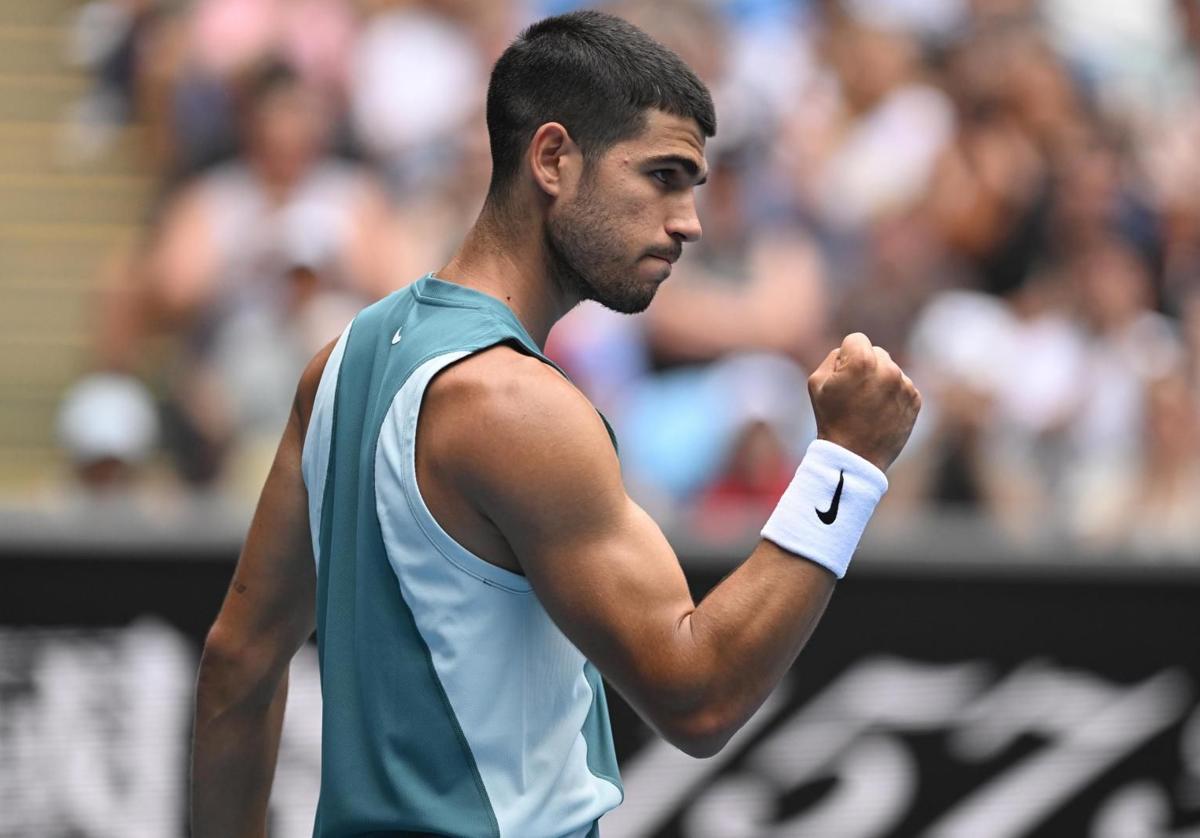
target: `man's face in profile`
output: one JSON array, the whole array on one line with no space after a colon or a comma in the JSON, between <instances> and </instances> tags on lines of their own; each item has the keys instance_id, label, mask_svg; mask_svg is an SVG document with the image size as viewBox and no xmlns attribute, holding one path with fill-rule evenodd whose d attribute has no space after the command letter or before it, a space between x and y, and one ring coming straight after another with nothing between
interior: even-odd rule
<instances>
[{"instance_id":1,"label":"man's face in profile","mask_svg":"<svg viewBox=\"0 0 1200 838\"><path fill-rule=\"evenodd\" d=\"M670 275L672 263L679 257L684 243L698 240L702 231L696 212L694 189L707 178L703 135L694 119L652 110L647 112L645 127L637 136L614 144L598 159L587 163L577 194L553 207L547 223L547 243L554 273L575 287L571 289L585 299L593 299L611 309L625 313L641 312L651 303L660 283Z\"/></svg>"}]
</instances>

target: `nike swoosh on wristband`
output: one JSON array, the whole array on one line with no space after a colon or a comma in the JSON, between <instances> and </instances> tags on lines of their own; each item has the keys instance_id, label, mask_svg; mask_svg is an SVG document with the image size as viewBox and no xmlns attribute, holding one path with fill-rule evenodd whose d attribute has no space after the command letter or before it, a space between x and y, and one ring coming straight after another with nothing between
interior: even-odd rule
<instances>
[{"instance_id":1,"label":"nike swoosh on wristband","mask_svg":"<svg viewBox=\"0 0 1200 838\"><path fill-rule=\"evenodd\" d=\"M815 508L816 513L821 522L827 525L833 524L837 517L842 493L844 485L844 471L839 471L839 479L829 509L825 511Z\"/></svg>"}]
</instances>

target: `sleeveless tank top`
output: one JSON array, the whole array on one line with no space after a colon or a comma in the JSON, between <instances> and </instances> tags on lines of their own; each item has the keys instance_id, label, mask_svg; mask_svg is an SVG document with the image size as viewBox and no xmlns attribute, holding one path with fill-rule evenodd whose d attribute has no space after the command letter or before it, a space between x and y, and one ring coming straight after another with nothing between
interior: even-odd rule
<instances>
[{"instance_id":1,"label":"sleeveless tank top","mask_svg":"<svg viewBox=\"0 0 1200 838\"><path fill-rule=\"evenodd\" d=\"M579 838L598 834L597 819L623 799L600 675L549 618L525 578L480 559L447 535L426 507L415 478L415 440L423 394L437 372L473 353L502 342L549 363L509 308L495 298L429 275L360 312L337 342L320 380L301 459L318 574L317 631L324 708L321 783L314 835L318 838L414 835Z\"/></svg>"}]
</instances>

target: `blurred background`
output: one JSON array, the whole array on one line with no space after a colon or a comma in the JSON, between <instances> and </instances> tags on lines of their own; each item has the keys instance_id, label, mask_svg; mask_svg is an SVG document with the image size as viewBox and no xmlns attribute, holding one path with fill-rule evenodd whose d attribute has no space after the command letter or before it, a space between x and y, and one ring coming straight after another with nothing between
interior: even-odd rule
<instances>
[{"instance_id":1,"label":"blurred background","mask_svg":"<svg viewBox=\"0 0 1200 838\"><path fill-rule=\"evenodd\" d=\"M630 491L665 525L699 594L742 556L814 434L805 376L848 331L863 330L910 371L926 403L855 569L807 658L822 677L788 691L729 764L701 770L656 750L632 716L618 707L618 743L641 789L659 789L658 804L630 799L608 835L1200 836L1200 715L1194 713L1200 606L1200 2L1182 0L634 0L587 4L625 16L680 53L713 89L720 129L707 148L711 181L698 192L705 239L689 249L647 313L631 319L585 303L554 329L548 350L615 425ZM306 361L364 305L443 265L480 208L490 170L482 104L490 65L525 23L585 4L553 0L0 0L0 814L0 836L181 835L190 677ZM276 834L308 834L319 753L314 661L301 658L277 790ZM769 756L801 721L836 701L841 684L855 696L840 745L807 743L808 763ZM1037 770L1077 777L1060 799L1010 808L1018 789L1044 789ZM1097 756L1113 726L1145 733L1107 763ZM1088 753L1065 765L1037 747L1073 741ZM996 707L1040 707L1016 721ZM1141 729L1117 711L1142 706Z\"/></svg>"}]
</instances>

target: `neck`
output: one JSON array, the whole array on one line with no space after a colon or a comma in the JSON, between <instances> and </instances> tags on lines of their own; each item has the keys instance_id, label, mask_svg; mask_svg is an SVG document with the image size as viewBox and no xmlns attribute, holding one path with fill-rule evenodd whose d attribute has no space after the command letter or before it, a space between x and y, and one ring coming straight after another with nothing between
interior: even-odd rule
<instances>
[{"instance_id":1,"label":"neck","mask_svg":"<svg viewBox=\"0 0 1200 838\"><path fill-rule=\"evenodd\" d=\"M511 309L539 347L544 348L550 328L580 300L568 295L550 272L540 225L509 219L489 202L459 249L448 263L437 272L437 277L469 287L499 299ZM524 218L533 217L532 209Z\"/></svg>"}]
</instances>

